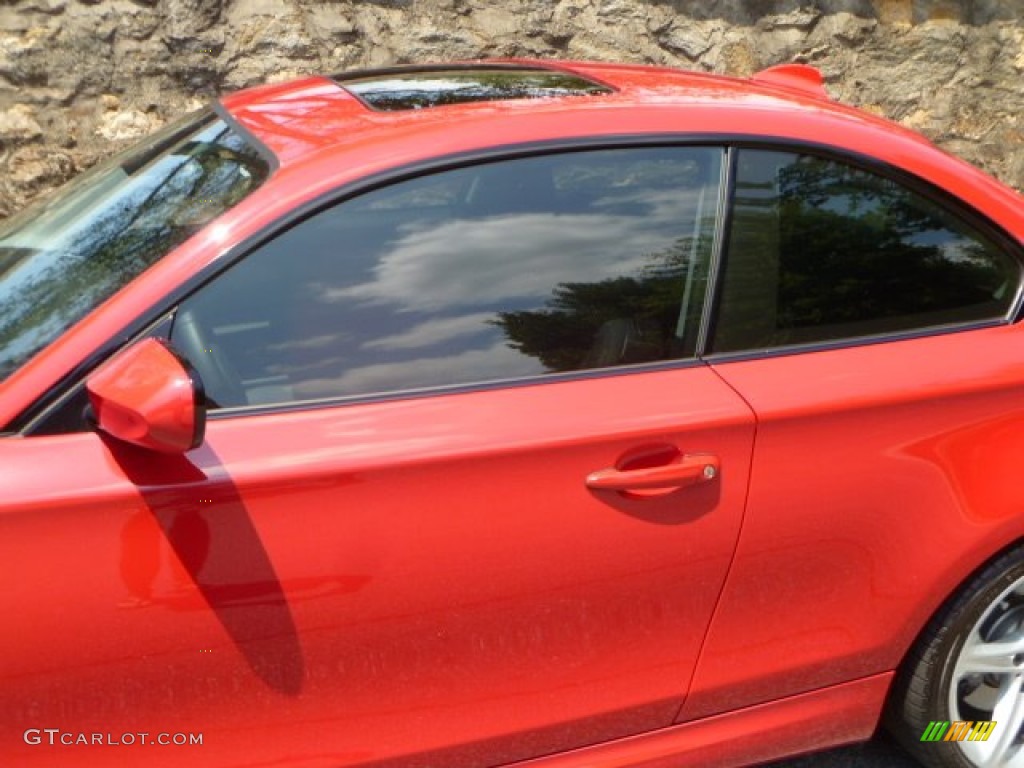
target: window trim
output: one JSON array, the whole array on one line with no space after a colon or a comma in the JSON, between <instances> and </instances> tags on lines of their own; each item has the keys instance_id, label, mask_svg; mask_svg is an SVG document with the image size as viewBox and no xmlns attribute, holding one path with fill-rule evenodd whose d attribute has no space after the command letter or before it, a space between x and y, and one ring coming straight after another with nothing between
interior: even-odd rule
<instances>
[{"instance_id":1,"label":"window trim","mask_svg":"<svg viewBox=\"0 0 1024 768\"><path fill-rule=\"evenodd\" d=\"M339 406L401 401L414 399L519 388L524 387L622 375L632 375L705 366L707 362L697 357L682 359L606 367L559 373L540 374L502 379L491 379L469 383L386 391L358 395L336 396L288 402L224 407L207 411L207 420L213 420L241 416L251 416L287 412L298 412Z\"/></svg>"},{"instance_id":2,"label":"window trim","mask_svg":"<svg viewBox=\"0 0 1024 768\"><path fill-rule=\"evenodd\" d=\"M264 184L270 181L280 166L279 158L260 138L244 125L219 101L214 101L208 107L235 132L244 138L253 148L268 164L268 174Z\"/></svg>"},{"instance_id":3,"label":"window trim","mask_svg":"<svg viewBox=\"0 0 1024 768\"><path fill-rule=\"evenodd\" d=\"M196 291L270 240L324 210L375 189L430 174L495 161L577 151L639 147L712 147L724 151L723 167L729 166L728 185L720 185L722 204L716 224L716 246L723 249L719 255L727 255L727 225L731 218L735 171L730 156L742 148L797 151L834 159L892 179L935 202L990 235L1021 266L1022 276L1009 312L1002 320L969 323L950 328L934 327L922 330L764 350L706 355L706 342L713 337L724 260L715 262L706 287L704 312L710 312L707 329L702 315L702 333L693 358L531 377L428 389L214 410L208 414L209 419L298 411L358 403L386 401L566 381L604 376L649 372L900 340L1017 323L1020 318L1024 296L1024 246L987 217L951 193L915 175L876 158L833 145L789 138L737 133L656 133L610 134L508 144L455 153L406 164L346 183L302 204L228 250L217 259L168 292L146 312L127 324L7 424L6 431L25 436L33 435L63 403L71 399L92 371L123 347L144 337L149 329Z\"/></svg>"},{"instance_id":4,"label":"window trim","mask_svg":"<svg viewBox=\"0 0 1024 768\"><path fill-rule=\"evenodd\" d=\"M720 276L727 257L728 237L732 222L733 199L736 173L736 158L738 153L736 145L727 145L721 169L719 188L718 215L711 252L706 290L699 329L695 347L696 358L703 359L713 336L715 322L717 315L717 305L720 293Z\"/></svg>"}]
</instances>

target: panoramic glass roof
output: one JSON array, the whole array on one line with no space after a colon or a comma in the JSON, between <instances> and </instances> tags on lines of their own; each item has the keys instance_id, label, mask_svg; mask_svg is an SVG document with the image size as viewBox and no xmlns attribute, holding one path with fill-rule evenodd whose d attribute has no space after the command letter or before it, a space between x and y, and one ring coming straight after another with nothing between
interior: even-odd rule
<instances>
[{"instance_id":1,"label":"panoramic glass roof","mask_svg":"<svg viewBox=\"0 0 1024 768\"><path fill-rule=\"evenodd\" d=\"M574 74L550 69L509 65L475 65L466 67L442 67L384 70L372 73L358 72L332 78L375 111L398 111L472 102L532 98L597 95L612 92L609 87Z\"/></svg>"}]
</instances>

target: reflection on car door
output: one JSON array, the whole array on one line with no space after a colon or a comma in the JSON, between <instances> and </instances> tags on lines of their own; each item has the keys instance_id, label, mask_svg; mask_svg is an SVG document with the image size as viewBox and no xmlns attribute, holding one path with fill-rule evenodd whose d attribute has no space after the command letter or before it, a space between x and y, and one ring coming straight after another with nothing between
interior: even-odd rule
<instances>
[{"instance_id":1,"label":"reflection on car door","mask_svg":"<svg viewBox=\"0 0 1024 768\"><path fill-rule=\"evenodd\" d=\"M149 455L84 434L0 441L7 490L0 520L0 557L15 578L4 592L5 614L17 618L18 633L6 633L2 657L4 743L24 765L20 732L35 726L88 731L196 731L206 733L203 749L187 756L196 765L231 752L272 758L328 756L342 765L405 757L409 764L485 765L537 755L668 725L678 709L737 539L753 432L749 410L708 368L697 365L673 370L410 400L212 421L205 446L182 458ZM652 445L717 456L718 477L665 495L631 499L618 492L589 490L584 478ZM46 468L54 454L72 468L56 476ZM124 757L115 751L89 753L97 765ZM640 464L666 460L657 450Z\"/></svg>"}]
</instances>

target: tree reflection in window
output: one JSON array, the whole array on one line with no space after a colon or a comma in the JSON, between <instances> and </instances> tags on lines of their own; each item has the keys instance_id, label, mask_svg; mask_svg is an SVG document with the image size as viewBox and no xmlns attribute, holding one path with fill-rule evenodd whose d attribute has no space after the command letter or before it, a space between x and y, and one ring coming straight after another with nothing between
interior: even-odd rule
<instances>
[{"instance_id":1,"label":"tree reflection in window","mask_svg":"<svg viewBox=\"0 0 1024 768\"><path fill-rule=\"evenodd\" d=\"M181 139L182 125L171 126L165 145L151 141L87 174L52 199L9 221L0 233L0 379L6 377L39 350L179 244L258 187L269 171L266 163L244 139L219 120L191 117L184 125L186 138Z\"/></svg>"},{"instance_id":2,"label":"tree reflection in window","mask_svg":"<svg viewBox=\"0 0 1024 768\"><path fill-rule=\"evenodd\" d=\"M554 288L545 308L532 311L499 312L493 323L504 331L511 348L540 360L550 373L590 368L651 362L692 354L706 282L706 255L710 253L710 236L702 235L697 243L691 237L681 238L667 251L651 255L651 263L636 276L625 276L593 282L562 283ZM680 321L681 304L688 276L692 282L689 306L681 309L687 321ZM692 257L700 260L693 272L689 269Z\"/></svg>"},{"instance_id":3,"label":"tree reflection in window","mask_svg":"<svg viewBox=\"0 0 1024 768\"><path fill-rule=\"evenodd\" d=\"M820 157L744 150L741 154L718 328L713 349L721 352L854 337L1002 317L1016 293L1019 271L1017 263L991 240L942 207L887 178Z\"/></svg>"},{"instance_id":4,"label":"tree reflection in window","mask_svg":"<svg viewBox=\"0 0 1024 768\"><path fill-rule=\"evenodd\" d=\"M420 390L691 357L704 297L711 238L717 217L722 149L709 147L632 147L547 154L466 166L397 182L320 212L259 248L182 304L176 319L175 342L195 360L212 400L225 407ZM195 329L199 342L177 332L184 326Z\"/></svg>"}]
</instances>

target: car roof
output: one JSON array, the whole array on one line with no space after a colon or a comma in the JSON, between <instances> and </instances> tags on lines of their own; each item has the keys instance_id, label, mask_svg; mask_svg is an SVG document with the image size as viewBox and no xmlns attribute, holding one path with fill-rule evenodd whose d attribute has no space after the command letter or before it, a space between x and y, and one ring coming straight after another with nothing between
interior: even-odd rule
<instances>
[{"instance_id":1,"label":"car roof","mask_svg":"<svg viewBox=\"0 0 1024 768\"><path fill-rule=\"evenodd\" d=\"M416 129L430 134L440 125L449 127L469 119L477 130L490 134L489 129L532 116L539 122L550 123L553 115L566 120L596 111L612 115L628 109L688 109L695 115L712 110L733 123L733 132L756 135L768 131L764 115L790 113L806 121L821 121L826 116L873 126L912 141L927 143L925 139L890 122L829 100L816 69L800 64L772 68L749 78L736 78L661 67L570 61L556 62L526 59L492 59L480 61L350 72L336 76L313 77L244 90L223 98L223 106L246 128L272 150L284 166L317 154L326 156L360 142L369 134L376 143L409 137ZM499 99L487 98L425 108L377 110L345 87L349 83L376 79L412 77L432 72L484 72L504 69L554 72L573 75L608 88L586 95L557 91L539 92L532 98ZM679 132L697 131L704 123L695 120L691 125L676 125Z\"/></svg>"},{"instance_id":2,"label":"car roof","mask_svg":"<svg viewBox=\"0 0 1024 768\"><path fill-rule=\"evenodd\" d=\"M944 152L918 134L888 120L829 99L818 70L800 63L776 66L745 79L653 66L524 59L494 59L310 77L247 89L224 97L220 104L232 117L273 153L277 167L271 180L250 204L292 207L335 193L348 184L479 157L547 146L593 146L638 140L752 143L836 152L901 171L960 198L1024 241L1024 207L1019 194L962 160ZM469 71L489 68L537 69L572 75L607 87L585 95L542 88L527 98L495 99L490 96L438 105L420 103L410 108L376 109L344 86L353 79L401 78L403 73Z\"/></svg>"}]
</instances>

